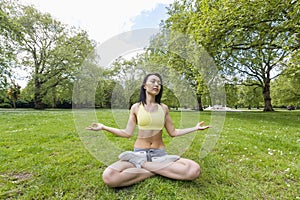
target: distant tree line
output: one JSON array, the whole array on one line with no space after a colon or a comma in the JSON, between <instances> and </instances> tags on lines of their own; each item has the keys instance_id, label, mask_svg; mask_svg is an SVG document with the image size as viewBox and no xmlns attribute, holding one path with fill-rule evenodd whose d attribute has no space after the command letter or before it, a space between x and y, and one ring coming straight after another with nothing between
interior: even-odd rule
<instances>
[{"instance_id":1,"label":"distant tree line","mask_svg":"<svg viewBox=\"0 0 300 200\"><path fill-rule=\"evenodd\" d=\"M168 7L169 18L160 24L160 32L151 39L149 47L142 53L129 60L117 58L110 69L102 68L97 62L98 56L96 50L96 42L89 38L87 32L79 28L74 28L60 22L47 13L42 13L32 6L24 6L17 1L3 0L0 5L0 107L14 108L27 107L38 109L51 108L71 108L74 103L77 107L118 108L127 108L138 99L140 84L132 74L140 73L139 80L146 72L161 71L165 68L176 71L176 74L168 74L173 80L186 81L196 100L196 104L190 104L190 100L176 87L171 88L165 87L163 101L172 108L185 107L201 110L212 104L211 99L212 91L208 89L208 84L205 79L210 69L203 71L201 67L208 59L202 57L205 50L217 67L218 73L224 80L224 87L226 94L226 107L249 107L261 108L265 111L274 111L273 107L300 106L300 38L299 29L300 17L299 13L300 7L299 2L294 0L254 1L241 0L233 2L229 0L192 0L176 1ZM27 87L21 88L15 81L20 78L16 72L20 68L29 74ZM89 91L90 80L96 80L94 92ZM183 41L176 33L180 33L192 39ZM76 87L78 92L75 96L73 92ZM89 101L94 98L94 103ZM81 73L87 69L87 73Z\"/></svg>"}]
</instances>

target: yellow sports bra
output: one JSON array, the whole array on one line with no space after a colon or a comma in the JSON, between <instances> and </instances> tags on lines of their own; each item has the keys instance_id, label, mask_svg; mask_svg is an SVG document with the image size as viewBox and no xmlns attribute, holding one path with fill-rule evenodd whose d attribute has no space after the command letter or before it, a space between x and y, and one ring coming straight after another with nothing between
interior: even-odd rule
<instances>
[{"instance_id":1,"label":"yellow sports bra","mask_svg":"<svg viewBox=\"0 0 300 200\"><path fill-rule=\"evenodd\" d=\"M161 106L159 104L158 106L158 110L154 112L150 112L146 111L142 103L139 106L137 116L137 122L140 130L162 130L164 126L165 120L165 114Z\"/></svg>"}]
</instances>

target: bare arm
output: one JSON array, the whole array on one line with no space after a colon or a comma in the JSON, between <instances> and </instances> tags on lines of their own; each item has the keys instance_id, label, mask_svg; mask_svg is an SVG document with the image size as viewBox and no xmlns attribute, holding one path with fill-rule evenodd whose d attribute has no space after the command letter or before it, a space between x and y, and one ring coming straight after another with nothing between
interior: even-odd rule
<instances>
[{"instance_id":1,"label":"bare arm","mask_svg":"<svg viewBox=\"0 0 300 200\"><path fill-rule=\"evenodd\" d=\"M135 108L136 110L136 105L133 105L130 111L130 113L126 128L124 129L120 129L107 126L104 125L100 123L94 123L90 125L90 126L85 129L95 131L103 130L107 131L117 136L128 138L132 136L134 132L136 125L137 120L136 119Z\"/></svg>"},{"instance_id":2,"label":"bare arm","mask_svg":"<svg viewBox=\"0 0 300 200\"><path fill-rule=\"evenodd\" d=\"M171 137L174 137L183 135L200 130L204 130L209 128L212 126L204 126L204 122L202 121L197 123L195 127L188 128L182 129L175 129L175 127L170 116L168 107L165 105L164 104L164 108L166 112L165 125L165 127L168 133Z\"/></svg>"}]
</instances>

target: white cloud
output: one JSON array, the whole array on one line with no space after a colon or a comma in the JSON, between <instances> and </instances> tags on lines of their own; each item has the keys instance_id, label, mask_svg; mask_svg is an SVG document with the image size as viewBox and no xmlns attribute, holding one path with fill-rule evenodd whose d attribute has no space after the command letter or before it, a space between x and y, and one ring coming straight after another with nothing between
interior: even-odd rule
<instances>
[{"instance_id":1,"label":"white cloud","mask_svg":"<svg viewBox=\"0 0 300 200\"><path fill-rule=\"evenodd\" d=\"M114 36L123 32L131 30L133 24L132 19L147 10L153 10L157 4L161 3L164 4L170 4L174 2L174 0L109 0L107 1L91 0L21 0L21 2L32 4L40 11L49 13L59 20L66 24L78 26L89 32L90 37L101 43Z\"/></svg>"}]
</instances>

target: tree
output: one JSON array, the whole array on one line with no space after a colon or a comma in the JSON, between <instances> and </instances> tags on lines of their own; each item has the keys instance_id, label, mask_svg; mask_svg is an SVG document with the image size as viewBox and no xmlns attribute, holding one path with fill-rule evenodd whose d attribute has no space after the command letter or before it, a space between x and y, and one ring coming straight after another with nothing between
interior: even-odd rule
<instances>
[{"instance_id":1,"label":"tree","mask_svg":"<svg viewBox=\"0 0 300 200\"><path fill-rule=\"evenodd\" d=\"M22 36L23 36L21 32L20 27L16 22L15 19L9 17L8 10L9 12L10 7L14 7L14 9L18 9L18 6L12 2L4 0L0 2L0 22L1 20L0 27L0 56L0 89L4 89L9 83L10 85L10 80L13 79L12 67L14 64L15 66L17 61L16 56L17 55L15 45L16 47L16 42L21 40Z\"/></svg>"},{"instance_id":2,"label":"tree","mask_svg":"<svg viewBox=\"0 0 300 200\"><path fill-rule=\"evenodd\" d=\"M88 38L87 33L81 30L73 28L69 29L66 26L55 20L48 14L41 13L31 6L23 6L22 11L17 16L17 21L22 27L22 33L24 34L24 38L19 43L20 47L19 49L22 53L22 64L27 67L27 70L31 73L31 77L34 82L34 101L36 109L44 109L43 98L49 90L61 84L66 80L72 78L80 67L86 57L93 49L93 44Z\"/></svg>"},{"instance_id":3,"label":"tree","mask_svg":"<svg viewBox=\"0 0 300 200\"><path fill-rule=\"evenodd\" d=\"M171 72L173 69L177 73L170 73L169 77L174 83L174 88L177 92L182 91L182 84L180 87L180 83L187 82L196 97L197 103L197 110L203 111L202 98L203 94L207 93L207 87L205 86L205 82L202 76L203 74L204 67L207 58L201 56L202 51L194 45L193 41L191 41L187 35L184 35L177 32L173 32L169 31L168 23L161 28L161 33L157 34L152 40L150 44L149 49L150 53L148 58L148 62L153 64L155 63L159 65L167 68L171 68L169 71ZM185 98L183 94L181 98ZM180 102L184 102L181 99Z\"/></svg>"},{"instance_id":4,"label":"tree","mask_svg":"<svg viewBox=\"0 0 300 200\"><path fill-rule=\"evenodd\" d=\"M20 95L20 92L21 86L20 86L17 84L13 82L9 88L7 94L9 98L13 103L14 110L15 108L16 110L16 102L18 99Z\"/></svg>"},{"instance_id":5,"label":"tree","mask_svg":"<svg viewBox=\"0 0 300 200\"><path fill-rule=\"evenodd\" d=\"M238 100L239 100L237 95L238 91L238 87L236 85L232 84L227 84L225 85L226 95L226 106L229 107L233 107L237 106L238 102Z\"/></svg>"},{"instance_id":6,"label":"tree","mask_svg":"<svg viewBox=\"0 0 300 200\"><path fill-rule=\"evenodd\" d=\"M95 50L87 56L82 64L78 69L73 79L72 84L73 82L73 87L72 104L73 108L94 107L95 105L102 107L106 100L104 91L106 88L103 76L106 72L100 67L96 61L97 55ZM95 99L96 96L96 101Z\"/></svg>"},{"instance_id":7,"label":"tree","mask_svg":"<svg viewBox=\"0 0 300 200\"><path fill-rule=\"evenodd\" d=\"M292 57L289 61L289 67L284 70L283 74L274 81L271 86L274 91L274 96L276 100L277 101L275 101L278 106L286 106L290 105L290 106L294 105L295 106L300 105L300 53L298 50Z\"/></svg>"},{"instance_id":8,"label":"tree","mask_svg":"<svg viewBox=\"0 0 300 200\"><path fill-rule=\"evenodd\" d=\"M140 90L140 84L145 73L142 62L144 62L143 58L138 54L130 59L126 59L122 57L116 59L114 63L113 64L113 69L114 73L113 74L112 79L116 81L118 86L123 88L123 92L121 93L114 90L113 93L113 97L115 106L119 106L116 104L116 100L117 100L121 103L125 98L125 102L122 102L123 106L123 108L127 108L131 106L134 102L131 101L133 96L135 92Z\"/></svg>"},{"instance_id":9,"label":"tree","mask_svg":"<svg viewBox=\"0 0 300 200\"><path fill-rule=\"evenodd\" d=\"M237 96L238 98L237 105L243 107L247 107L250 109L253 107L259 108L261 105L263 101L262 95L260 95L261 93L261 88L256 86L251 86L239 85L238 87Z\"/></svg>"},{"instance_id":10,"label":"tree","mask_svg":"<svg viewBox=\"0 0 300 200\"><path fill-rule=\"evenodd\" d=\"M260 0L252 1L242 0L238 1L224 0L193 0L181 2L177 1L169 8L170 17L168 20L171 28L177 30L192 34L197 42L205 48L214 59L226 77L235 77L229 81L235 81L247 85L246 79L252 79L250 86L256 85L262 88L264 100L264 111L274 111L271 102L270 81L280 75L283 69L287 67L286 62L290 55L299 48L299 24L300 18L298 13L300 8L299 1L289 0L281 1L283 0L266 1Z\"/></svg>"}]
</instances>

